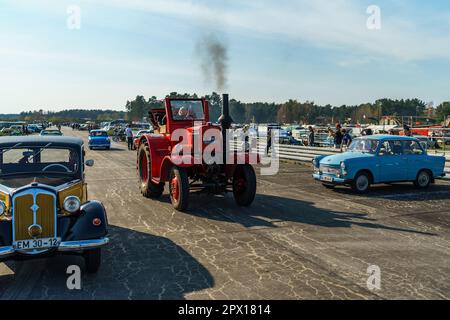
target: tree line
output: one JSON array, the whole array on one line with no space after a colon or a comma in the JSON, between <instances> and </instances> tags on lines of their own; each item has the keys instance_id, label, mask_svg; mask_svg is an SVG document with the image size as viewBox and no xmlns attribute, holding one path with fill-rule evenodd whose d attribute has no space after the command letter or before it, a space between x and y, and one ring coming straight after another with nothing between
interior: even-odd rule
<instances>
[{"instance_id":1,"label":"tree line","mask_svg":"<svg viewBox=\"0 0 450 320\"><path fill-rule=\"evenodd\" d=\"M317 123L321 121L329 122L377 123L381 116L407 116L414 117L427 115L427 104L422 100L415 98L398 100L388 99L379 99L374 102L357 105L344 105L340 106L324 105L319 105L311 101L302 102L292 99L283 103L254 102L248 103L234 99L230 99L230 113L235 123L274 123ZM131 121L140 121L148 115L149 109L161 107L162 103L155 95L147 99L140 95L134 99L126 102L124 111L93 109L95 110L75 109L70 109L54 112L47 112L42 110L23 112L16 116L17 120L21 120L30 122L37 121L64 122L81 122L89 120L98 122L125 119ZM204 97L210 102L210 121L216 121L221 114L222 96L214 92ZM444 102L435 109L435 120L441 121L450 115L450 102ZM167 97L184 98L188 97L199 98L197 94L171 92ZM8 119L14 118L12 115L8 115Z\"/></svg>"},{"instance_id":2,"label":"tree line","mask_svg":"<svg viewBox=\"0 0 450 320\"><path fill-rule=\"evenodd\" d=\"M348 105L336 106L326 105L322 106L309 101L303 102L296 100L290 100L284 103L278 103L257 102L247 103L234 99L230 99L230 113L235 123L269 123L273 122L284 123L315 123L322 119L329 121L339 122L368 123L377 123L381 117L386 115L391 116L422 117L427 117L427 104L422 100L415 98L413 99L402 99L398 100L390 99L379 99L372 103L368 103L357 105ZM161 106L161 101L154 96L146 100L144 96L137 96L135 99L126 103L126 109L130 119L137 120L147 115L149 109ZM210 118L212 122L218 119L221 113L222 97L218 93L214 92L204 97L210 102ZM435 112L437 121L441 121L450 115L450 102L444 102L436 108ZM193 94L172 92L166 97L178 97L176 98L189 97L198 98L198 94ZM433 115L428 115L432 121Z\"/></svg>"}]
</instances>

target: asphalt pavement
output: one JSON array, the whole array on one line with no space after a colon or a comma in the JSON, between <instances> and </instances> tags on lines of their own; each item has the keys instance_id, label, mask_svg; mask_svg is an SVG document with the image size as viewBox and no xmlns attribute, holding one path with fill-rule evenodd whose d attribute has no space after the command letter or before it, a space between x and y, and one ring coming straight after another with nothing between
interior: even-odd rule
<instances>
[{"instance_id":1,"label":"asphalt pavement","mask_svg":"<svg viewBox=\"0 0 450 320\"><path fill-rule=\"evenodd\" d=\"M95 159L95 166L86 171L90 199L103 201L109 217L111 243L103 252L103 264L97 275L82 274L82 290L69 290L66 285L68 265L83 265L83 260L72 255L32 261L0 263L0 299L298 299L450 299L450 182L440 181L424 192L416 189L410 184L383 185L374 187L371 193L363 196L355 195L348 188L326 189L311 179L312 168L305 164L282 163L278 174L271 176L258 176L258 192L253 207L240 209L234 202L232 195L221 196L193 195L190 208L186 213L177 212L171 206L167 191L160 200L150 200L142 197L139 191L136 170L136 152L126 150L126 144L114 143L111 151L87 151L87 159ZM80 137L87 141L87 133L66 129L63 133Z\"/></svg>"}]
</instances>

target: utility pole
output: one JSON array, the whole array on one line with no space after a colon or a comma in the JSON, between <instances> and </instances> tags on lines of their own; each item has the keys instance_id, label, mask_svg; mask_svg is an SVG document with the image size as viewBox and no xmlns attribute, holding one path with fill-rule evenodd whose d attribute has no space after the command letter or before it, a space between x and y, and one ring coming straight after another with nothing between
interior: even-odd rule
<instances>
[{"instance_id":1,"label":"utility pole","mask_svg":"<svg viewBox=\"0 0 450 320\"><path fill-rule=\"evenodd\" d=\"M381 112L382 104L379 100L377 103L378 109L378 124L380 124L381 120Z\"/></svg>"}]
</instances>

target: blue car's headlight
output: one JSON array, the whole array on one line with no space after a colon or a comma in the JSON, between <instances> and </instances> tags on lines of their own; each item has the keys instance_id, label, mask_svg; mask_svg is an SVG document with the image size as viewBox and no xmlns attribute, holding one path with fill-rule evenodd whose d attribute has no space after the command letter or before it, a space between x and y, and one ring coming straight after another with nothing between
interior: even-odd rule
<instances>
[{"instance_id":1,"label":"blue car's headlight","mask_svg":"<svg viewBox=\"0 0 450 320\"><path fill-rule=\"evenodd\" d=\"M341 169L341 172L342 176L346 176L347 174L347 167L345 163L345 162L342 161L340 165Z\"/></svg>"},{"instance_id":2,"label":"blue car's headlight","mask_svg":"<svg viewBox=\"0 0 450 320\"><path fill-rule=\"evenodd\" d=\"M313 166L314 170L314 173L320 173L320 162L317 158L313 158L312 161Z\"/></svg>"}]
</instances>

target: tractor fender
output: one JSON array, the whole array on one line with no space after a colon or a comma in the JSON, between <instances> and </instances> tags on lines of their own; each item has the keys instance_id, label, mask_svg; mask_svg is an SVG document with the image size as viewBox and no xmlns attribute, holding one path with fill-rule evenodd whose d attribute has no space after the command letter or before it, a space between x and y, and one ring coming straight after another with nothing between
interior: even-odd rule
<instances>
[{"instance_id":1,"label":"tractor fender","mask_svg":"<svg viewBox=\"0 0 450 320\"><path fill-rule=\"evenodd\" d=\"M144 143L148 145L150 153L151 165L151 179L154 183L158 183L164 181L161 177L161 170L164 159L166 159L168 156L170 160L170 142L165 135L161 134L150 134L146 135L143 135L140 140L139 145Z\"/></svg>"},{"instance_id":2,"label":"tractor fender","mask_svg":"<svg viewBox=\"0 0 450 320\"><path fill-rule=\"evenodd\" d=\"M160 170L160 180L161 182L165 181L169 181L170 176L170 172L172 168L174 165L172 161L171 160L170 156L168 156L163 159Z\"/></svg>"},{"instance_id":3,"label":"tractor fender","mask_svg":"<svg viewBox=\"0 0 450 320\"><path fill-rule=\"evenodd\" d=\"M182 168L190 168L194 166L194 159L193 157L189 155L183 156L171 156L169 155L164 158L161 164L160 173L160 179L157 183L162 182L169 181L170 177L170 173L173 166L176 166Z\"/></svg>"}]
</instances>

